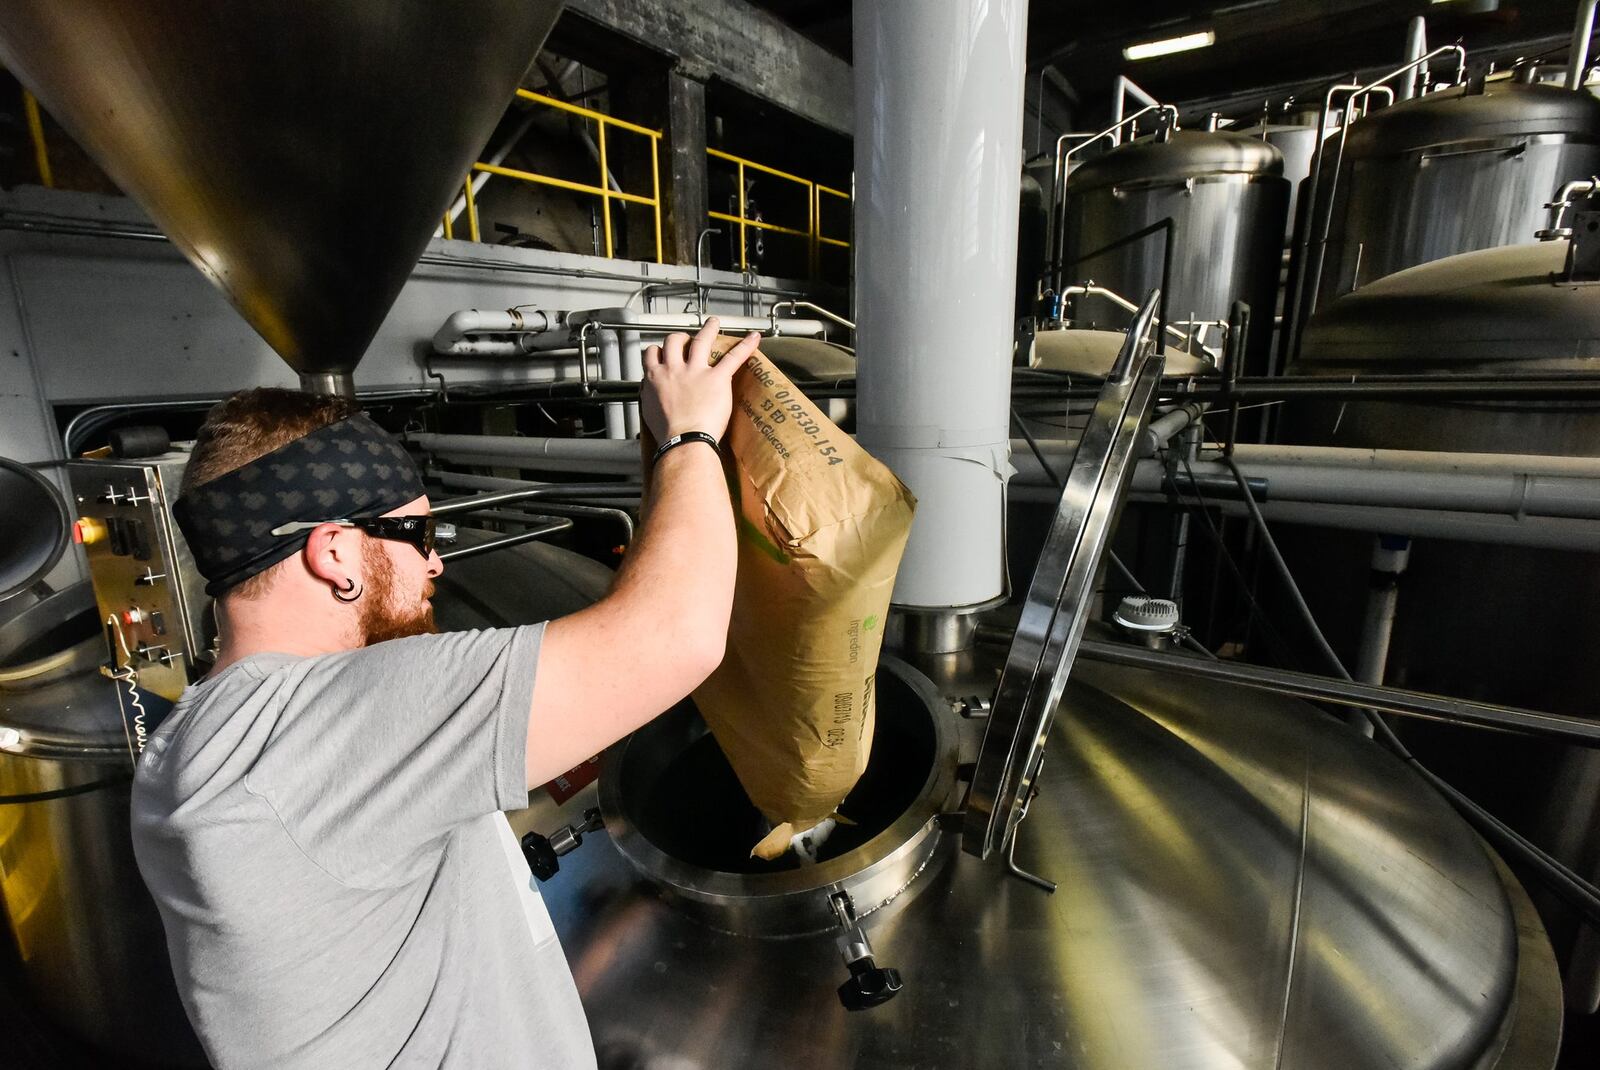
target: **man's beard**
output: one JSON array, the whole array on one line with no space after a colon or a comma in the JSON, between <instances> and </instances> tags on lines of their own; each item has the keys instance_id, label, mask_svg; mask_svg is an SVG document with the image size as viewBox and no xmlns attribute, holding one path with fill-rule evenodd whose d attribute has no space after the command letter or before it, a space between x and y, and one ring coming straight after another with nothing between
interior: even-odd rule
<instances>
[{"instance_id":1,"label":"man's beard","mask_svg":"<svg viewBox=\"0 0 1600 1070\"><path fill-rule=\"evenodd\" d=\"M364 644L369 646L381 642L410 636L437 632L432 606L428 600L435 590L431 579L423 590L420 605L402 606L397 601L395 569L385 550L373 540L363 544L363 561L366 578L359 622Z\"/></svg>"}]
</instances>

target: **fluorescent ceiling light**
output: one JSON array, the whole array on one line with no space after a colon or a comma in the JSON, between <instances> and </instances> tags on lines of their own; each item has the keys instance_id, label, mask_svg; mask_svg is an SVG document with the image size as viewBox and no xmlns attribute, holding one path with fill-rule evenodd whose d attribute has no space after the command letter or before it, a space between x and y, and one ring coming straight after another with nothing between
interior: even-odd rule
<instances>
[{"instance_id":1,"label":"fluorescent ceiling light","mask_svg":"<svg viewBox=\"0 0 1600 1070\"><path fill-rule=\"evenodd\" d=\"M1123 49L1123 56L1130 61L1138 61L1206 47L1213 45L1216 39L1214 31L1208 30L1177 37L1132 45Z\"/></svg>"}]
</instances>

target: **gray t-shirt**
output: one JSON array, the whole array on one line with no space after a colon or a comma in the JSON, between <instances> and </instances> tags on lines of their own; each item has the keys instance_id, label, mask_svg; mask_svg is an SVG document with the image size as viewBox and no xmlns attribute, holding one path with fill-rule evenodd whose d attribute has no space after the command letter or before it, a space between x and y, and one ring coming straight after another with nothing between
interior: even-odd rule
<instances>
[{"instance_id":1,"label":"gray t-shirt","mask_svg":"<svg viewBox=\"0 0 1600 1070\"><path fill-rule=\"evenodd\" d=\"M150 740L137 771L133 793L133 835L138 865L160 908L179 990L206 1052L219 1067L550 1067L565 1070L595 1066L587 1022L553 928L502 812L526 806L525 735L543 625L414 637L316 658L266 654L247 658L189 689Z\"/></svg>"}]
</instances>

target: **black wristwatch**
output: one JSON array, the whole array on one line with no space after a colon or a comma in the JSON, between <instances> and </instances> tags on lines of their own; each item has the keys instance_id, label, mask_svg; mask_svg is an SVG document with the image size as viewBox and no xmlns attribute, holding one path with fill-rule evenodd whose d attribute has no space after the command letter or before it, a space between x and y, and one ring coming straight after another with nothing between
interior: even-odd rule
<instances>
[{"instance_id":1,"label":"black wristwatch","mask_svg":"<svg viewBox=\"0 0 1600 1070\"><path fill-rule=\"evenodd\" d=\"M718 440L712 435L706 432L696 430L681 433L673 436L664 441L653 454L651 461L652 466L658 462L670 450L686 443L695 442L703 442L709 446L715 451L719 450Z\"/></svg>"}]
</instances>

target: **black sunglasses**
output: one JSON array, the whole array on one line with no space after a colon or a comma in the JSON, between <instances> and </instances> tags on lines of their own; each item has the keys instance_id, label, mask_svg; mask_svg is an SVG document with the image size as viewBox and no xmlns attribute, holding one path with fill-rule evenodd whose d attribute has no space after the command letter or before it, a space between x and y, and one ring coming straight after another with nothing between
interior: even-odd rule
<instances>
[{"instance_id":1,"label":"black sunglasses","mask_svg":"<svg viewBox=\"0 0 1600 1070\"><path fill-rule=\"evenodd\" d=\"M273 528L271 534L275 536L287 536L310 530L326 523L358 529L375 538L407 542L414 546L425 559L433 552L436 543L453 543L456 537L455 524L439 521L431 515L403 515L366 518L292 522Z\"/></svg>"}]
</instances>

